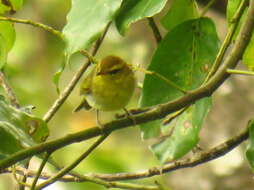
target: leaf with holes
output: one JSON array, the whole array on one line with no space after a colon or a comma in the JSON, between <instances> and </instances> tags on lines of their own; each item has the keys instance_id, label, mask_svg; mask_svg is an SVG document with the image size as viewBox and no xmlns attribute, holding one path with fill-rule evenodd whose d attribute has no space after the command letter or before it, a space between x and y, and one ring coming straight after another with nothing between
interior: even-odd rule
<instances>
[{"instance_id":1,"label":"leaf with holes","mask_svg":"<svg viewBox=\"0 0 254 190\"><path fill-rule=\"evenodd\" d=\"M0 97L0 139L3 141L0 145L0 154L2 158L14 153L22 149L43 141L47 137L49 133L46 123L42 120L26 112L21 109L18 109L10 105L5 101L3 97Z\"/></svg>"},{"instance_id":2,"label":"leaf with holes","mask_svg":"<svg viewBox=\"0 0 254 190\"><path fill-rule=\"evenodd\" d=\"M199 140L199 133L202 126L203 122L207 115L211 106L211 98L205 98L195 103L195 105L189 107L187 110L171 123L167 126L163 126L172 130L168 133L172 133L168 136L166 134L165 136L166 132L164 132L165 138L158 143L151 146L151 148L154 153L159 159L163 163L167 161L171 161L180 158L190 151L194 147L196 146Z\"/></svg>"},{"instance_id":3,"label":"leaf with holes","mask_svg":"<svg viewBox=\"0 0 254 190\"><path fill-rule=\"evenodd\" d=\"M214 23L208 18L201 18L184 22L173 29L164 37L156 51L148 68L148 70L154 71L165 77L179 86L187 90L195 89L202 84L215 58L219 48L219 41ZM173 137L181 139L182 143L178 141L164 139L160 144L152 146L152 150L154 150L156 155L163 161L168 160L165 158L176 158L188 152L197 142L198 133L204 119L209 109L210 100L201 100L191 107L184 113L179 116L175 122L178 125L174 126L180 130L184 130L186 123L189 123L187 132L180 134L178 130L173 130ZM164 81L152 75L146 75L144 82L141 100L141 107L147 107L167 102L175 99L183 95L180 91L175 88ZM157 120L141 125L142 136L144 139L168 136L169 131L172 130L172 124L161 126L161 121ZM177 147L184 143L185 139L183 138L184 134L188 142L188 139L193 139L189 147L185 148L184 147L180 153L172 150L174 146ZM203 112L199 114L198 110L203 110ZM171 152L169 156L167 150Z\"/></svg>"}]
</instances>

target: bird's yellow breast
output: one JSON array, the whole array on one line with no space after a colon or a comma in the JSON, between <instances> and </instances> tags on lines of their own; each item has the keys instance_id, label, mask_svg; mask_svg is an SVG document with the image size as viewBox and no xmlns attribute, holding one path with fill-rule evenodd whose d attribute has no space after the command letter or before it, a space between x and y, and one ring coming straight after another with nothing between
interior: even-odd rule
<instances>
[{"instance_id":1,"label":"bird's yellow breast","mask_svg":"<svg viewBox=\"0 0 254 190\"><path fill-rule=\"evenodd\" d=\"M86 98L88 102L91 106L96 108L100 110L109 111L117 110L121 109L125 107L129 101L134 91L135 87L135 78L133 72L128 72L126 76L126 72L124 75L101 75L95 76L91 82L92 91L91 93L86 95Z\"/></svg>"}]
</instances>

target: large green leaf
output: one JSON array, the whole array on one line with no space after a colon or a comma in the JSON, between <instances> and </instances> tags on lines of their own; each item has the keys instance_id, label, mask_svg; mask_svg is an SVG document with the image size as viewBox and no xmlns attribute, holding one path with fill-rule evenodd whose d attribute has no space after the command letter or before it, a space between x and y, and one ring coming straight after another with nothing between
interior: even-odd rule
<instances>
[{"instance_id":1,"label":"large green leaf","mask_svg":"<svg viewBox=\"0 0 254 190\"><path fill-rule=\"evenodd\" d=\"M219 42L215 26L211 20L207 18L199 18L201 19L190 20L178 25L167 34L161 42L154 55L151 63L148 68L148 70L154 71L162 75L172 81L179 86L188 90L199 87L202 83L206 75L214 60L219 48ZM175 127L170 140L166 138L159 144L153 146L152 149L159 158L163 161L167 160L168 158L175 159L187 153L198 141L198 133L204 119L209 109L210 101L205 99L197 102L192 106L176 120ZM170 101L182 95L182 93L155 76L147 75L145 77L141 101L141 107L151 106ZM161 127L161 121L158 120L141 125L142 136L144 139L162 136L160 135L167 136L167 132L172 128L171 124ZM186 123L189 123L187 130L186 128ZM188 141L189 145L184 144ZM179 149L176 151L173 149Z\"/></svg>"},{"instance_id":2,"label":"large green leaf","mask_svg":"<svg viewBox=\"0 0 254 190\"><path fill-rule=\"evenodd\" d=\"M166 4L167 0L125 0L122 5L118 15L117 14L116 21L116 25L118 29L121 34L124 34L131 24L146 17L150 17L160 12Z\"/></svg>"},{"instance_id":3,"label":"large green leaf","mask_svg":"<svg viewBox=\"0 0 254 190\"><path fill-rule=\"evenodd\" d=\"M206 98L199 101L194 105L190 107L179 117L173 122L169 125L173 132L170 136L165 138L157 144L154 144L151 148L154 153L159 159L161 162L170 161L177 159L183 156L191 150L195 146L196 146L199 140L199 136L198 136L204 120L205 119L211 105L211 98Z\"/></svg>"},{"instance_id":4,"label":"large green leaf","mask_svg":"<svg viewBox=\"0 0 254 190\"><path fill-rule=\"evenodd\" d=\"M254 121L252 121L254 120L250 121L249 126L249 143L246 150L246 156L253 171L254 171Z\"/></svg>"},{"instance_id":5,"label":"large green leaf","mask_svg":"<svg viewBox=\"0 0 254 190\"><path fill-rule=\"evenodd\" d=\"M172 3L171 7L167 13L162 19L161 21L163 25L166 29L170 30L176 26L177 25L187 20L193 19L198 17L198 9L195 0L174 0Z\"/></svg>"},{"instance_id":6,"label":"large green leaf","mask_svg":"<svg viewBox=\"0 0 254 190\"><path fill-rule=\"evenodd\" d=\"M105 27L111 20L113 20L116 12L119 8L121 4L122 0L105 0L101 1L97 0L96 1L92 0L72 0L72 6L70 11L67 17L67 23L63 29L63 34L65 35L67 42L67 49L66 51L68 56L77 51L81 49L88 48L92 42L93 42L98 38Z\"/></svg>"},{"instance_id":7,"label":"large green leaf","mask_svg":"<svg viewBox=\"0 0 254 190\"><path fill-rule=\"evenodd\" d=\"M5 157L18 151L22 149L43 141L47 137L49 133L46 123L42 120L28 113L21 109L18 109L6 103L2 96L0 99L0 137L1 141L0 148L0 153L1 157Z\"/></svg>"}]
</instances>

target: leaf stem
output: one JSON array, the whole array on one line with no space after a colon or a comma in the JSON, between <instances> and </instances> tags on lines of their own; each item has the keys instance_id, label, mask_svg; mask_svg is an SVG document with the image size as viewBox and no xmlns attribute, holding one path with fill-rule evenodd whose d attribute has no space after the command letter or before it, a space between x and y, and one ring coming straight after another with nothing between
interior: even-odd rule
<instances>
[{"instance_id":1,"label":"leaf stem","mask_svg":"<svg viewBox=\"0 0 254 190\"><path fill-rule=\"evenodd\" d=\"M98 60L95 59L94 56L90 55L91 54L87 51L85 50L81 50L79 51L82 55L86 56L91 63L98 64Z\"/></svg>"},{"instance_id":2,"label":"leaf stem","mask_svg":"<svg viewBox=\"0 0 254 190\"><path fill-rule=\"evenodd\" d=\"M151 17L146 18L148 19L148 22L153 32L155 39L157 43L158 45L159 43L162 39L162 36L159 30L159 29L156 24L153 18Z\"/></svg>"},{"instance_id":3,"label":"leaf stem","mask_svg":"<svg viewBox=\"0 0 254 190\"><path fill-rule=\"evenodd\" d=\"M217 0L210 0L208 3L203 9L200 15L200 17L203 17L209 9Z\"/></svg>"},{"instance_id":4,"label":"leaf stem","mask_svg":"<svg viewBox=\"0 0 254 190\"><path fill-rule=\"evenodd\" d=\"M188 92L188 91L182 88L166 77L154 71L147 70L142 68L137 68L133 67L134 70L138 70L145 73L146 74L153 75L158 78L165 82L170 86L178 90L184 94L187 94Z\"/></svg>"},{"instance_id":5,"label":"leaf stem","mask_svg":"<svg viewBox=\"0 0 254 190\"><path fill-rule=\"evenodd\" d=\"M20 23L29 25L40 28L48 32L49 32L58 37L62 40L64 40L64 38L63 34L59 31L47 25L40 23L29 20L13 18L0 16L0 21L7 21L15 23Z\"/></svg>"},{"instance_id":6,"label":"leaf stem","mask_svg":"<svg viewBox=\"0 0 254 190\"><path fill-rule=\"evenodd\" d=\"M232 74L247 75L249 75L254 76L254 72L250 71L239 70L233 69L227 69L227 73Z\"/></svg>"}]
</instances>

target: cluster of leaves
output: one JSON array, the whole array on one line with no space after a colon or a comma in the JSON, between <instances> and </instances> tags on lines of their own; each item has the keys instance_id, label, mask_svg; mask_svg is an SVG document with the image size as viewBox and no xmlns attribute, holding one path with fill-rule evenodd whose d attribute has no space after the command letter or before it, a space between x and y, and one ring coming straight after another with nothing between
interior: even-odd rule
<instances>
[{"instance_id":1,"label":"cluster of leaves","mask_svg":"<svg viewBox=\"0 0 254 190\"><path fill-rule=\"evenodd\" d=\"M211 18L201 17L195 0L174 0L166 15L162 18L161 22L163 26L167 31L154 53L152 60L147 69L155 72L161 75L187 91L197 88L202 85L209 71L213 64L219 49L220 44L216 30L216 27ZM109 22L114 22L120 34L124 35L132 23L153 16L158 13L165 7L167 0L106 0L102 1L86 0L72 0L72 6L67 16L67 23L64 27L62 32L66 41L66 50L65 52L67 61L71 55L80 50L89 48L101 35L103 31ZM141 125L142 139L156 138L160 141L152 145L151 149L158 158L163 162L177 159L183 156L196 146L199 140L199 133L205 118L211 106L211 98L205 98L194 103L182 111L177 118L167 124L160 120L154 121ZM13 146L9 147L0 145L0 156L5 157L21 149L42 141L44 137L48 135L46 124L41 120L24 111L12 107L3 100L0 100L1 107L0 132L1 139L5 139L6 142L12 142ZM173 100L183 95L180 91L159 78L152 75L146 75L144 81L142 95L140 102L141 107L153 106ZM0 21L0 67L3 68L7 60L7 56L15 41L15 30L12 23L5 21ZM4 3L0 1L0 15L15 11L22 7L22 0L10 0ZM253 69L254 43L253 37L243 57L243 62L251 69ZM241 0L228 0L227 17L229 27ZM247 156L252 163L254 162L253 157L253 146L250 146ZM35 125L36 127L35 133L31 133L31 127L28 123ZM54 77L57 82L64 67L61 67L61 71Z\"/></svg>"},{"instance_id":2,"label":"cluster of leaves","mask_svg":"<svg viewBox=\"0 0 254 190\"><path fill-rule=\"evenodd\" d=\"M22 149L27 148L46 139L49 133L46 123L41 119L36 117L30 113L32 111L28 108L21 108L19 109L11 105L7 102L3 96L0 96L0 138L2 142L0 146L0 158L2 159ZM8 53L14 45L15 41L15 31L14 24L10 22L6 21L0 21L0 70L4 69L4 67L7 61ZM8 1L3 1L0 5L0 16L9 13L13 14L21 8L22 8L23 2L22 0L12 0Z\"/></svg>"}]
</instances>

